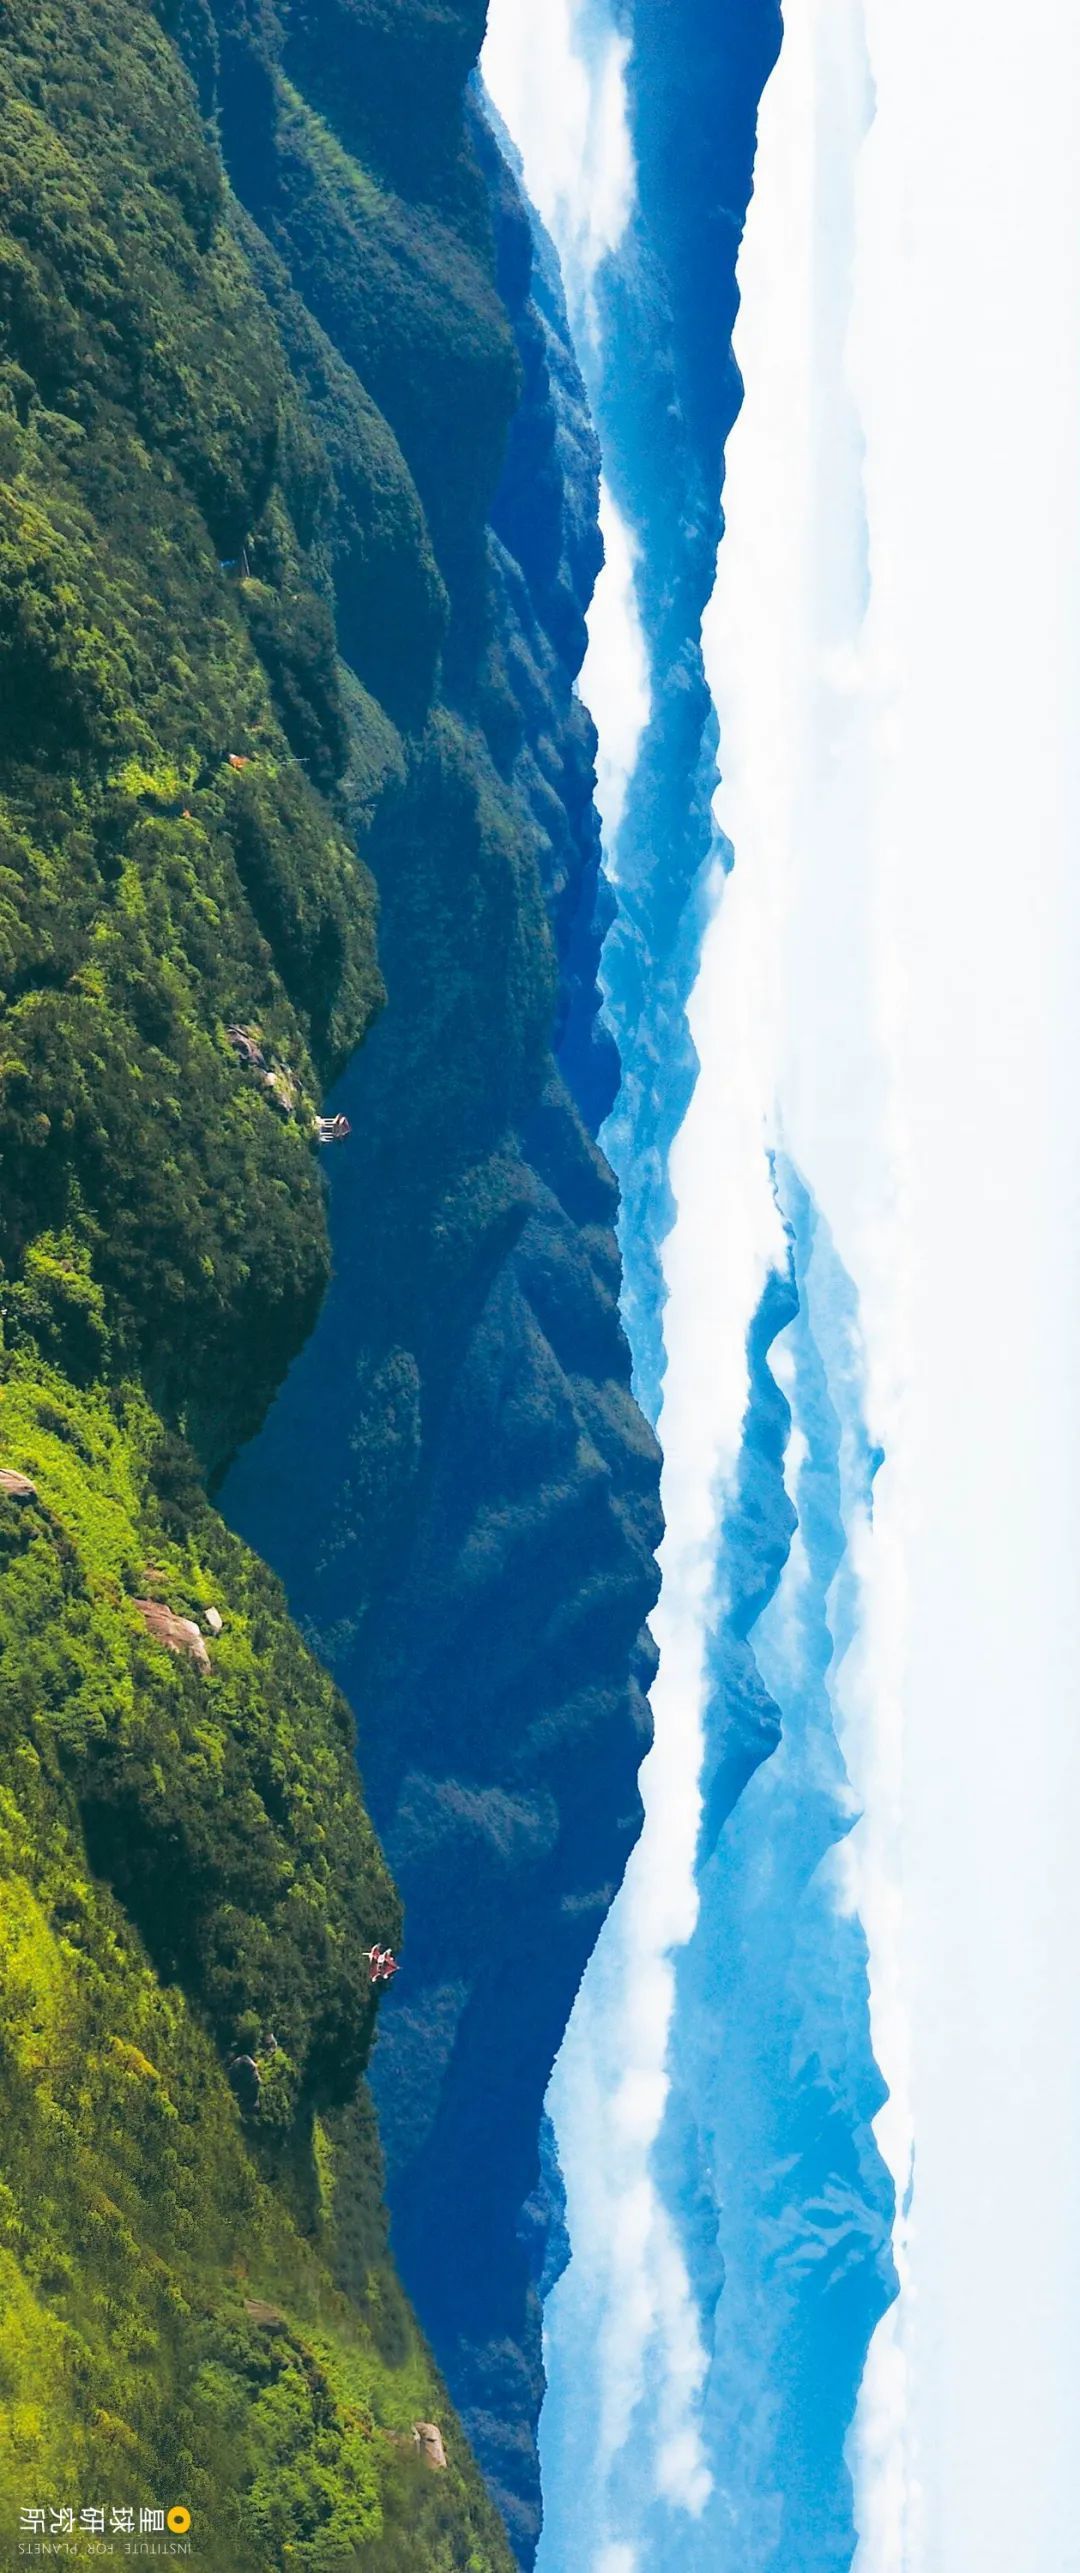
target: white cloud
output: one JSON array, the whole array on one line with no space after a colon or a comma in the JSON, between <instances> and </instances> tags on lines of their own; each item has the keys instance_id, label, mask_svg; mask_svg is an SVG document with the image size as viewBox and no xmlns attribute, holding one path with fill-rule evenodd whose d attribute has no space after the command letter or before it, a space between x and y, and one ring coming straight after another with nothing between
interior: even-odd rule
<instances>
[{"instance_id":1,"label":"white cloud","mask_svg":"<svg viewBox=\"0 0 1080 2573\"><path fill-rule=\"evenodd\" d=\"M859 2477L862 2573L987 2573L1076 2562L1069 2426L1080 2375L1080 2216L1069 2163L1080 2098L1070 1978L1079 1927L1080 1749L1064 1713L1080 1678L1076 1581L1080 1107L1075 709L1080 681L1080 364L1073 316L1080 307L1080 23L1060 0L1037 0L1021 22L961 0L868 1L878 121L858 156L865 69L861 11L841 0L786 11L785 51L765 101L737 336L748 401L730 448L725 545L709 657L726 727L723 815L743 865L774 879L783 1129L861 1289L871 1418L889 1453L857 1549L865 1618L841 1680L846 1749L864 1815L837 1870L841 1899L860 1910L872 1942L874 2043L895 2091L878 2131L903 2186L915 2123L919 2186L897 2246L905 2294L874 2345L852 2451ZM871 588L866 589L860 500L864 438Z\"/></svg>"},{"instance_id":2,"label":"white cloud","mask_svg":"<svg viewBox=\"0 0 1080 2573\"><path fill-rule=\"evenodd\" d=\"M634 206L635 176L627 110L625 78L629 40L597 18L586 36L584 11L572 0L547 0L540 10L528 0L493 0L482 58L483 77L492 99L523 157L529 196L560 251L568 299L578 335L595 333L594 283L602 260L619 246Z\"/></svg>"},{"instance_id":3,"label":"white cloud","mask_svg":"<svg viewBox=\"0 0 1080 2573\"><path fill-rule=\"evenodd\" d=\"M876 966L875 888L865 861L878 689L867 658L861 430L845 371L854 260L854 177L869 103L859 0L812 0L786 15L784 49L762 105L754 198L740 265L741 312L735 341L747 397L729 446L725 540L707 635L707 663L721 718L724 781L717 807L766 919L775 995L766 1088L785 1143L829 1219L841 1257L865 1294L873 1290L887 1233L896 1288L896 1241L887 1224L896 1180ZM861 1602L861 1627L834 1683L858 1825L830 1862L839 1902L862 1917L872 1953L874 2044L894 2092L878 2138L898 2173L907 2173L911 2130L906 2007L901 1971L899 1826L904 1559L889 1519L888 1469L879 1479L875 1520L848 1528ZM903 2523L905 2378L880 2357L856 2444L864 2535ZM880 1341L868 1355L867 1392L874 1432L894 1441L897 1301L893 1291ZM893 2558L873 2552L863 2573L893 2573Z\"/></svg>"},{"instance_id":4,"label":"white cloud","mask_svg":"<svg viewBox=\"0 0 1080 2573\"><path fill-rule=\"evenodd\" d=\"M918 2121L919 2191L897 2243L906 2294L874 2343L854 2439L864 2573L1060 2573L1076 2560L1071 2462L1079 2359L1080 2215L1072 2167L1080 2101L1071 1979L1079 1935L1080 1739L1063 1718L1080 1678L1076 1603L1080 1106L1075 708L1080 699L1080 365L1080 18L1060 0L1033 0L1019 17L976 0L866 0L878 120L859 158L869 93L860 0L801 0L765 102L737 337L748 401L730 445L725 543L707 653L725 730L721 818L738 856L708 936L692 1015L702 1078L672 1165L680 1218L668 1247L664 1592L645 1836L583 1992L554 2086L576 2257L551 2306L559 2444L550 2529L587 2524L594 2573L638 2573L608 2488L649 2391L655 2482L691 2516L708 2497L695 2417L705 2362L684 2264L650 2167L665 2098L673 1951L694 1929L702 1670L718 1480L734 1459L745 1394L744 1328L778 1243L762 1148L774 1118L823 1207L863 1301L869 1415L889 1454L855 1547L865 1612L840 1682L846 1751L863 1816L836 1865L838 1900L859 1910L871 1939L874 2041L894 2092L879 2132L902 2186ZM570 0L496 0L484 69L564 260L578 330L594 329L596 269L625 227L633 191L620 37L585 39ZM648 707L629 538L613 519L587 680L603 724L603 790L612 839ZM564 2572L555 2533L540 2560Z\"/></svg>"},{"instance_id":5,"label":"white cloud","mask_svg":"<svg viewBox=\"0 0 1080 2573\"><path fill-rule=\"evenodd\" d=\"M581 693L595 720L599 734L597 800L609 870L617 880L617 842L629 786L650 712L651 696L649 666L634 587L639 547L617 508L606 479L601 481L600 522L606 556L588 619L589 645L581 679Z\"/></svg>"},{"instance_id":6,"label":"white cloud","mask_svg":"<svg viewBox=\"0 0 1080 2573\"><path fill-rule=\"evenodd\" d=\"M482 61L483 76L494 105L521 153L527 190L558 251L571 326L586 377L594 376L597 351L596 279L603 260L618 249L632 212L636 185L626 97L627 39L594 13L584 33L585 11L573 0L549 0L538 10L526 0L493 0ZM589 645L580 690L599 733L597 798L609 871L616 875L618 834L651 703L649 663L635 593L637 541L602 477L599 513L605 556L588 619Z\"/></svg>"},{"instance_id":7,"label":"white cloud","mask_svg":"<svg viewBox=\"0 0 1080 2573\"><path fill-rule=\"evenodd\" d=\"M679 1218L665 1250L669 1361L663 1408L665 1539L662 1598L653 1624L662 1659L652 1701L657 1743L642 1772L646 1827L575 2013L550 2094L567 2186L572 2265L549 2307L549 2396L543 2431L547 2521L540 2562L564 2573L566 2528L581 2530L580 2474L586 2470L599 2552L623 2543L608 2492L645 2397L655 2410L653 2476L657 2492L692 2518L703 2510L712 2486L696 2417L707 2364L684 2258L650 2168L667 2098L666 2059L674 1990L670 1953L691 1936L698 1912L693 1870L699 1826L705 1643L716 1607L712 1594L718 1515L737 1459L748 1389L745 1337L770 1268L786 1258L767 1160L767 1115L776 1038L770 923L749 870L726 883L718 864L712 881L715 909L691 1015L702 1074L670 1167ZM561 253L572 317L586 343L594 325L596 267L624 230L632 199L632 168L626 136L623 40L593 21L589 48L564 0L541 13L516 0L495 0L484 61L484 78L523 155L527 186ZM592 617L584 692L600 724L600 798L610 856L648 712L648 673L634 594L632 541L604 487L607 564Z\"/></svg>"},{"instance_id":8,"label":"white cloud","mask_svg":"<svg viewBox=\"0 0 1080 2573\"><path fill-rule=\"evenodd\" d=\"M874 571L867 651L888 685L869 856L881 892L879 992L897 1110L894 1239L906 1244L898 1437L886 1503L905 1566L905 1917L897 1927L914 2010L911 2078L919 2144L903 2335L910 2417L911 2563L921 2573L1075 2562L1075 2480L1068 2460L1080 2371L1080 2229L1068 2136L1080 2110L1071 1967L1080 1925L1074 1850L1080 1826L1080 1761L1065 1707L1078 1695L1076 1442L1080 1410L1074 1322L1080 1273L1075 1184L1080 1136L1075 859L1080 811L1074 716L1080 673L1080 357L1072 317L1080 306L1080 27L1063 0L1034 0L1022 24L996 12L990 41L967 0L895 14L874 0L867 10L879 111L863 165L855 368L865 428Z\"/></svg>"},{"instance_id":9,"label":"white cloud","mask_svg":"<svg viewBox=\"0 0 1080 2573\"><path fill-rule=\"evenodd\" d=\"M717 911L707 937L691 1018L702 1070L671 1164L678 1219L665 1251L669 1362L663 1406L665 1541L661 1552L662 1594L653 1622L661 1663L652 1698L657 1741L641 1772L646 1826L581 1995L550 2093L566 2178L573 2265L551 2306L554 2346L573 2368L575 2397L595 2371L596 2422L589 2463L599 2503L633 2437L639 2406L651 2405L654 2489L673 2506L696 2518L713 2486L697 2416L708 2364L685 2260L651 2167L667 2096L667 2051L675 1988L669 1956L694 1932L706 1641L715 1621L714 1566L720 1510L739 1456L748 1389L746 1335L771 1268L784 1265L786 1248L766 1151L768 1079L775 1043L768 924L751 875L737 871L727 883L716 869ZM560 2455L552 2453L550 2420L545 2451L552 2566L560 2567Z\"/></svg>"},{"instance_id":10,"label":"white cloud","mask_svg":"<svg viewBox=\"0 0 1080 2573\"><path fill-rule=\"evenodd\" d=\"M601 2522L593 2559L604 2573L631 2573L635 2553L604 2513L604 2492L647 2387L656 2397L656 2480L691 2515L708 2494L695 2417L704 2360L685 2268L650 2169L665 2093L673 1950L693 1932L704 1628L719 1476L733 1463L745 1397L744 1327L779 1244L762 1151L775 1111L862 1294L870 1419L889 1453L856 1548L865 1615L841 1679L846 1750L863 1815L837 1866L838 1899L859 1909L871 1942L875 2046L894 2091L879 2132L902 2186L917 2122L919 2190L898 2244L906 2296L875 2342L856 2431L862 2573L1009 2573L1076 2562L1070 2458L1080 2357L1080 2221L1072 2164L1080 2101L1071 1976L1079 1935L1080 1741L1063 1716L1080 1679L1076 1600L1080 1106L1075 708L1080 698L1080 372L1074 316L1080 308L1080 20L1058 0L1033 0L1020 19L967 0L867 0L878 122L858 162L868 91L858 0L803 0L765 102L737 337L748 401L730 446L725 544L707 651L724 727L722 819L738 858L708 935L692 1016L702 1078L672 1165L680 1218L668 1247L664 1591L645 1835L580 2003L554 2086L576 2257L552 2310L566 2318ZM626 222L629 183L617 45L587 63L570 10L496 0L488 75L569 267L573 308L588 328L598 260ZM589 678L602 705L612 813L635 754L644 703L630 561L616 530Z\"/></svg>"}]
</instances>

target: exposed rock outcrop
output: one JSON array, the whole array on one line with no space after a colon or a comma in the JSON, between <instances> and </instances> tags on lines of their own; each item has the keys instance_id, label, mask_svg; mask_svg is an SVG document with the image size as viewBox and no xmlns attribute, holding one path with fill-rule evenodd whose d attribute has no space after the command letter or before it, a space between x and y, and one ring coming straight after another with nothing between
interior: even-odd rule
<instances>
[{"instance_id":1,"label":"exposed rock outcrop","mask_svg":"<svg viewBox=\"0 0 1080 2573\"><path fill-rule=\"evenodd\" d=\"M204 1671L210 1670L210 1655L203 1635L196 1621L176 1614L164 1604L150 1599L135 1599L134 1604L150 1637L174 1654L186 1654Z\"/></svg>"}]
</instances>

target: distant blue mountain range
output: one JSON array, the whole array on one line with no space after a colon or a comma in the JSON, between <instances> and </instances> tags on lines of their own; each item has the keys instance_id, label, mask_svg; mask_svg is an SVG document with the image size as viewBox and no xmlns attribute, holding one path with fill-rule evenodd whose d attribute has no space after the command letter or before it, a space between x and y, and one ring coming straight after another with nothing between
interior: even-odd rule
<instances>
[{"instance_id":1,"label":"distant blue mountain range","mask_svg":"<svg viewBox=\"0 0 1080 2573\"><path fill-rule=\"evenodd\" d=\"M863 1426L852 1288L797 1173L785 1164L774 1173L790 1249L787 1274L772 1279L750 1335L751 1394L737 1485L722 1529L719 1570L726 1606L710 1656L697 1931L677 1962L669 2099L653 2172L684 2256L709 2364L699 2417L713 2494L696 2520L657 2498L661 2390L640 2403L602 2522L582 2492L582 2395L600 2364L575 2306L561 2305L544 2429L545 2569L577 2573L615 2526L647 2573L840 2573L855 2553L854 2500L846 2452L869 2341L896 2288L891 2249L894 2191L871 2130L886 2093L871 2053L866 1938L840 1897L835 1855L855 1816L837 1733L833 1686L858 1613L848 1540L859 1513L871 1510L875 1463ZM701 624L722 533L723 446L742 397L730 340L737 307L735 261L751 185L758 99L781 38L772 0L623 0L639 198L625 244L600 277L601 359L589 382L608 479L640 545L638 588L654 702L618 843L618 915L604 951L608 1010L622 1059L622 1087L602 1139L623 1186L624 1305L639 1398L654 1421L660 1412L665 1364L662 1247L673 1219L667 1163L698 1069L685 1016L705 926L707 873L719 854L711 811L722 748L701 657Z\"/></svg>"}]
</instances>

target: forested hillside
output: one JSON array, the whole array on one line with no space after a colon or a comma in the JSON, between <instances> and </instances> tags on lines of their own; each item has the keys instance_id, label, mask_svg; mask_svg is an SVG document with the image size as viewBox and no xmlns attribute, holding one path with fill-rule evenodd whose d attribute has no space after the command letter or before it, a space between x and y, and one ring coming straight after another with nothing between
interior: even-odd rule
<instances>
[{"instance_id":1,"label":"forested hillside","mask_svg":"<svg viewBox=\"0 0 1080 2573\"><path fill-rule=\"evenodd\" d=\"M139 0L37 0L0 9L0 1664L0 2093L0 2541L6 2551L26 2505L186 2505L214 2570L503 2567L507 2548L387 2258L377 2135L361 2081L375 2020L363 1948L399 1936L400 1908L361 1801L350 1712L290 1625L280 1588L212 1511L205 1487L254 1425L315 1315L329 1270L325 1202L314 1131L323 1088L365 1036L382 999L368 848L401 827L417 777L454 812L490 807L490 873L520 862L476 720L431 708L447 634L463 668L480 662L475 538L516 388L510 337L466 236L483 240L482 196L461 155L460 94L471 35L420 9L348 13L395 85L418 47L433 131L410 125L419 167L361 167L273 66L274 26L198 5L157 15ZM304 303L227 184L219 138L237 118L253 148L272 84L285 122L282 167L308 212L312 294ZM423 498L388 419L417 397L418 355L458 402L499 391L473 442L477 491L440 489L437 429ZM536 1046L551 973L543 924L519 971L523 1053ZM419 169L439 176L448 212L408 212ZM412 2424L440 2423L449 2467L427 2465ZM235 2098L225 2068L252 2052L259 2098ZM361 270L354 313L329 309ZM438 571L428 526L452 530Z\"/></svg>"}]
</instances>

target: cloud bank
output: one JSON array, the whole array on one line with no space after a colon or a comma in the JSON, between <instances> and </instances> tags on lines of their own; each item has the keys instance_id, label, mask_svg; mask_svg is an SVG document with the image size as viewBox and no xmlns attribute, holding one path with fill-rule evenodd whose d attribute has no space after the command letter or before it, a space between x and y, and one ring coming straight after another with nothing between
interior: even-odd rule
<instances>
[{"instance_id":1,"label":"cloud bank","mask_svg":"<svg viewBox=\"0 0 1080 2573\"><path fill-rule=\"evenodd\" d=\"M737 343L748 403L733 438L710 666L725 728L724 820L745 865L774 873L782 1032L776 1072L780 1122L860 1288L872 1427L887 1452L860 1550L863 1619L844 1673L845 1746L865 1818L850 1840L840 1898L859 1908L871 1938L875 2044L894 2091L878 2131L903 2187L918 2136L917 2188L897 2246L905 2292L874 2346L856 2432L863 2573L992 2573L1077 2560L1067 2425L1080 2374L1080 2221L1066 2163L1080 2095L1068 1962L1076 1943L1080 1761L1064 1711L1078 1680L1075 1489L1078 1104L1076 830L1080 798L1073 718L1080 642L1077 499L1080 32L1058 0L1040 0L1021 25L954 0L904 9L812 0L787 14L786 46L763 112Z\"/></svg>"},{"instance_id":2,"label":"cloud bank","mask_svg":"<svg viewBox=\"0 0 1080 2573\"><path fill-rule=\"evenodd\" d=\"M737 340L747 404L729 445L726 540L706 644L724 738L720 821L737 854L727 886L719 869L692 1017L702 1076L672 1164L679 1219L667 1249L666 1513L656 1750L645 1770L647 1829L585 1985L554 2087L576 2257L550 2308L548 2573L638 2573L638 2529L661 2483L692 2529L708 2501L710 2466L699 2432L704 2350L684 2259L655 2180L677 1952L694 1932L704 1638L717 1609L712 1562L719 1496L736 1455L746 1392L745 1329L779 1243L764 1146L782 1141L806 1176L859 1293L870 1429L886 1455L855 1543L859 1613L837 1688L845 1751L861 1815L836 1874L837 1903L868 1930L875 2047L893 2089L878 2135L904 2191L918 2134L918 2183L896 2244L905 2292L875 2341L855 2431L862 2573L1060 2573L1077 2561L1070 2465L1080 2354L1080 2218L1071 2165L1080 2103L1071 1978L1079 1931L1080 1739L1066 1717L1080 1678L1077 1554L1080 1016L1077 1012L1080 646L1080 158L1080 23L1061 0L1032 0L1021 21L962 0L798 0L764 105ZM619 239L633 201L619 37L601 13L495 0L487 71L565 265L586 355L598 261ZM603 715L610 857L648 701L628 542L613 528L588 680Z\"/></svg>"},{"instance_id":3,"label":"cloud bank","mask_svg":"<svg viewBox=\"0 0 1080 2573\"><path fill-rule=\"evenodd\" d=\"M674 1989L671 1955L693 1933L706 1641L714 1608L714 1557L724 1486L736 1466L748 1387L745 1337L770 1265L785 1253L766 1160L761 1078L768 1013L769 963L758 914L740 883L724 894L725 930L705 958L692 1030L703 1062L699 1090L671 1166L679 1216L665 1256L670 1359L664 1402L666 1540L656 1630L662 1664L652 1700L657 1744L642 1773L646 1828L584 1987L551 2089L566 2184L573 2265L549 2304L549 2397L543 2432L546 2524L540 2564L563 2570L570 2541L585 2573L619 2573L637 2562L608 2487L646 2396L656 2418L647 2443L646 2504L655 2491L694 2519L712 2488L696 2415L707 2363L684 2255L650 2167L668 2095L666 2059ZM523 155L527 187L559 250L581 352L588 371L598 262L618 244L630 213L633 182L624 97L625 42L600 10L527 10L520 0L494 0L483 70L496 104ZM600 724L600 797L608 865L618 877L618 826L648 712L648 671L634 596L632 542L604 490L607 565L592 616L583 691ZM712 900L719 906L725 877L717 863Z\"/></svg>"}]
</instances>

